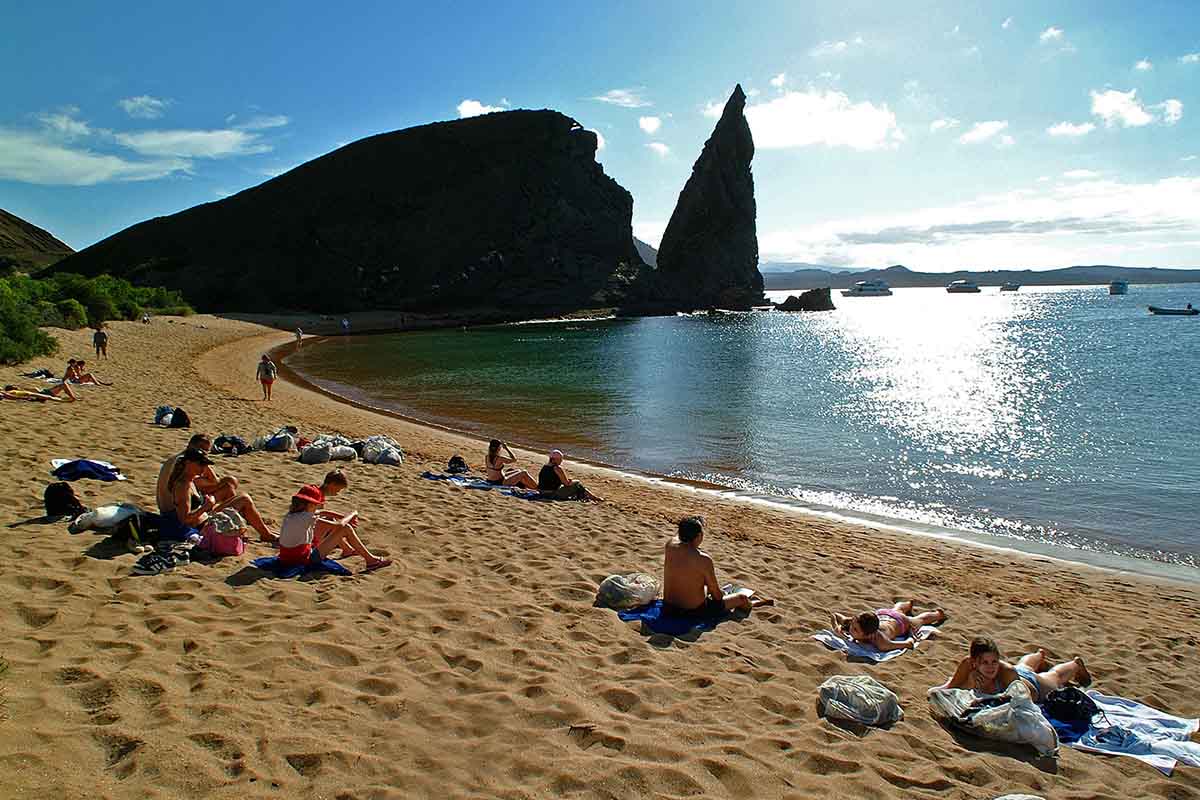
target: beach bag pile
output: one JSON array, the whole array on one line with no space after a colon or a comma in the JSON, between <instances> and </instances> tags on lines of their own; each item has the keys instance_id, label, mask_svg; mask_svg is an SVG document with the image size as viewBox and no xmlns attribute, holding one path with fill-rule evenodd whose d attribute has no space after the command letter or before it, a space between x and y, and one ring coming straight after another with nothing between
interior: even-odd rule
<instances>
[{"instance_id":1,"label":"beach bag pile","mask_svg":"<svg viewBox=\"0 0 1200 800\"><path fill-rule=\"evenodd\" d=\"M362 459L365 463L389 465L401 465L404 461L404 456L400 445L386 435L377 434L369 437L363 442Z\"/></svg>"},{"instance_id":2,"label":"beach bag pile","mask_svg":"<svg viewBox=\"0 0 1200 800\"><path fill-rule=\"evenodd\" d=\"M903 719L903 713L896 695L872 677L863 675L847 676L831 676L819 686L819 710L826 718L844 720L871 726L887 725Z\"/></svg>"},{"instance_id":3,"label":"beach bag pile","mask_svg":"<svg viewBox=\"0 0 1200 800\"><path fill-rule=\"evenodd\" d=\"M641 607L654 602L660 596L661 586L657 579L645 573L611 574L599 586L595 602L596 606L621 610Z\"/></svg>"},{"instance_id":4,"label":"beach bag pile","mask_svg":"<svg viewBox=\"0 0 1200 800\"><path fill-rule=\"evenodd\" d=\"M300 449L298 460L306 464L312 464L325 463L331 461L352 461L358 459L358 453L352 441L345 437L338 434L322 434Z\"/></svg>"},{"instance_id":5,"label":"beach bag pile","mask_svg":"<svg viewBox=\"0 0 1200 800\"><path fill-rule=\"evenodd\" d=\"M934 718L979 737L1012 743L1031 745L1041 756L1056 756L1058 751L1058 737L1053 727L1033 700L1025 681L1014 681L1002 694L980 696L971 690L934 688L929 690L928 698Z\"/></svg>"}]
</instances>

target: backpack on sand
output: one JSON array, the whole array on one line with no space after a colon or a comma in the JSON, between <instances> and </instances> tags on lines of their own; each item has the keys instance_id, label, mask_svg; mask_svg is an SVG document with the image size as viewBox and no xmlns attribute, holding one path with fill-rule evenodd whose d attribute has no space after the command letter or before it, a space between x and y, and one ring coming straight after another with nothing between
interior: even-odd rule
<instances>
[{"instance_id":1,"label":"backpack on sand","mask_svg":"<svg viewBox=\"0 0 1200 800\"><path fill-rule=\"evenodd\" d=\"M88 511L77 496L72 485L64 481L48 484L44 491L44 504L47 517L69 517L73 518Z\"/></svg>"},{"instance_id":2,"label":"backpack on sand","mask_svg":"<svg viewBox=\"0 0 1200 800\"><path fill-rule=\"evenodd\" d=\"M1049 693L1042 704L1045 713L1053 719L1072 724L1090 724L1092 720L1100 711L1096 703L1089 696L1079 689L1073 686L1068 686Z\"/></svg>"},{"instance_id":3,"label":"backpack on sand","mask_svg":"<svg viewBox=\"0 0 1200 800\"><path fill-rule=\"evenodd\" d=\"M462 474L470 471L470 467L461 455L455 453L449 460L446 472L450 474Z\"/></svg>"},{"instance_id":4,"label":"backpack on sand","mask_svg":"<svg viewBox=\"0 0 1200 800\"><path fill-rule=\"evenodd\" d=\"M167 427L172 428L189 428L191 420L187 412L182 407L176 407L170 422Z\"/></svg>"}]
</instances>

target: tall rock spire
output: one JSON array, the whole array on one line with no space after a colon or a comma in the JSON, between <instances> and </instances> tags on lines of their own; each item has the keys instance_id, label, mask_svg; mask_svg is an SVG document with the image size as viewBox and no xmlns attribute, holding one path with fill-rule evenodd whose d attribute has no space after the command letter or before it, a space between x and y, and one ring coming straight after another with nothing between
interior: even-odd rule
<instances>
[{"instance_id":1,"label":"tall rock spire","mask_svg":"<svg viewBox=\"0 0 1200 800\"><path fill-rule=\"evenodd\" d=\"M659 290L663 297L685 309L712 308L746 309L763 301L763 278L758 269L758 249L756 231L756 210L751 162L755 151L751 132L744 115L746 95L738 84L727 102L719 120L695 164L661 240L657 264Z\"/></svg>"}]
</instances>

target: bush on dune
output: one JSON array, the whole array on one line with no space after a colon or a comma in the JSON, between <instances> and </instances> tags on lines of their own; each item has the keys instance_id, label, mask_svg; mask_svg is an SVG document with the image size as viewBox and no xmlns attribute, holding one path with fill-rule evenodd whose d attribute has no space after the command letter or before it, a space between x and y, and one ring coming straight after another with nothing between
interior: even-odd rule
<instances>
[{"instance_id":1,"label":"bush on dune","mask_svg":"<svg viewBox=\"0 0 1200 800\"><path fill-rule=\"evenodd\" d=\"M77 329L87 326L96 327L108 321L137 319L144 313L183 315L194 313L178 292L160 287L137 287L124 280L107 275L90 278L65 272L41 280L20 274L0 277L0 363L16 364L38 356L53 354L57 349L57 341L40 330L39 325Z\"/></svg>"}]
</instances>

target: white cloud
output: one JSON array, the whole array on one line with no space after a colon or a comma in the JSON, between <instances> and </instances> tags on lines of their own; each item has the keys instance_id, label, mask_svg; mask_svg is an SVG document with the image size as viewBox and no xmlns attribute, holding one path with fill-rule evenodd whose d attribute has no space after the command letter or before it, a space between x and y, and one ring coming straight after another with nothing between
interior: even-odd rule
<instances>
[{"instance_id":1,"label":"white cloud","mask_svg":"<svg viewBox=\"0 0 1200 800\"><path fill-rule=\"evenodd\" d=\"M1169 99L1153 107L1162 111L1163 117L1163 123L1167 125L1173 125L1183 118L1183 103L1177 99Z\"/></svg>"},{"instance_id":2,"label":"white cloud","mask_svg":"<svg viewBox=\"0 0 1200 800\"><path fill-rule=\"evenodd\" d=\"M68 139L83 137L91 134L92 130L87 122L77 119L79 108L72 106L67 106L55 112L45 112L35 115L37 119L46 130Z\"/></svg>"},{"instance_id":3,"label":"white cloud","mask_svg":"<svg viewBox=\"0 0 1200 800\"><path fill-rule=\"evenodd\" d=\"M1061 137L1078 138L1086 135L1094 130L1096 126L1091 122L1075 124L1064 121L1048 127L1046 131L1050 136L1057 137Z\"/></svg>"},{"instance_id":4,"label":"white cloud","mask_svg":"<svg viewBox=\"0 0 1200 800\"><path fill-rule=\"evenodd\" d=\"M150 180L189 170L190 163L184 159L170 158L141 161L131 161L115 155L97 153L90 150L73 148L32 133L0 128L0 178L34 184L86 186L109 182Z\"/></svg>"},{"instance_id":5,"label":"white cloud","mask_svg":"<svg viewBox=\"0 0 1200 800\"><path fill-rule=\"evenodd\" d=\"M974 123L970 130L960 136L957 141L962 144L974 144L986 141L1001 133L1008 128L1009 122L993 120Z\"/></svg>"},{"instance_id":6,"label":"white cloud","mask_svg":"<svg viewBox=\"0 0 1200 800\"><path fill-rule=\"evenodd\" d=\"M1151 61L1147 59L1142 59L1135 64L1134 69L1138 71L1149 71L1153 69L1153 65Z\"/></svg>"},{"instance_id":7,"label":"white cloud","mask_svg":"<svg viewBox=\"0 0 1200 800\"><path fill-rule=\"evenodd\" d=\"M1002 22L1000 27L1006 30L1011 28L1014 22L1014 19L1011 15Z\"/></svg>"},{"instance_id":8,"label":"white cloud","mask_svg":"<svg viewBox=\"0 0 1200 800\"><path fill-rule=\"evenodd\" d=\"M847 53L851 48L864 45L864 40L862 36L857 36L848 40L843 40L823 41L810 51L810 55L815 58L822 58L840 55Z\"/></svg>"},{"instance_id":9,"label":"white cloud","mask_svg":"<svg viewBox=\"0 0 1200 800\"><path fill-rule=\"evenodd\" d=\"M660 157L664 158L668 156L670 152L669 146L660 142L651 142L644 145Z\"/></svg>"},{"instance_id":10,"label":"white cloud","mask_svg":"<svg viewBox=\"0 0 1200 800\"><path fill-rule=\"evenodd\" d=\"M1053 26L1051 26L1042 31L1039 37L1039 41L1044 44L1054 42L1058 42L1063 40L1064 32L1063 30Z\"/></svg>"},{"instance_id":11,"label":"white cloud","mask_svg":"<svg viewBox=\"0 0 1200 800\"><path fill-rule=\"evenodd\" d=\"M1179 62L1185 64L1193 64L1200 63L1200 51L1195 53L1190 53L1180 57Z\"/></svg>"},{"instance_id":12,"label":"white cloud","mask_svg":"<svg viewBox=\"0 0 1200 800\"><path fill-rule=\"evenodd\" d=\"M960 124L960 120L953 118L939 118L930 123L930 132L937 132L952 129L958 127Z\"/></svg>"},{"instance_id":13,"label":"white cloud","mask_svg":"<svg viewBox=\"0 0 1200 800\"><path fill-rule=\"evenodd\" d=\"M166 158L220 158L269 152L272 146L260 140L258 134L240 130L219 129L215 130L158 130L130 133L117 133L114 138L118 143L142 155Z\"/></svg>"},{"instance_id":14,"label":"white cloud","mask_svg":"<svg viewBox=\"0 0 1200 800\"><path fill-rule=\"evenodd\" d=\"M612 89L601 95L591 97L590 99L626 108L635 108L648 107L654 105L641 95L642 89L634 88L627 88L623 89Z\"/></svg>"},{"instance_id":15,"label":"white cloud","mask_svg":"<svg viewBox=\"0 0 1200 800\"><path fill-rule=\"evenodd\" d=\"M1181 158L1180 160L1184 162L1189 162L1197 159L1197 155L1189 155Z\"/></svg>"},{"instance_id":16,"label":"white cloud","mask_svg":"<svg viewBox=\"0 0 1200 800\"><path fill-rule=\"evenodd\" d=\"M963 56L970 57L976 56L980 54L981 50L978 45L974 45L963 48L960 52Z\"/></svg>"},{"instance_id":17,"label":"white cloud","mask_svg":"<svg viewBox=\"0 0 1200 800\"><path fill-rule=\"evenodd\" d=\"M497 112L501 112L506 110L505 106L493 106L484 104L478 100L472 99L464 99L456 107L459 118L467 118Z\"/></svg>"},{"instance_id":18,"label":"white cloud","mask_svg":"<svg viewBox=\"0 0 1200 800\"><path fill-rule=\"evenodd\" d=\"M1095 171L1084 169L1074 169L1062 173L1062 177L1074 180L1085 179L1090 179L1099 177L1100 173Z\"/></svg>"},{"instance_id":19,"label":"white cloud","mask_svg":"<svg viewBox=\"0 0 1200 800\"><path fill-rule=\"evenodd\" d=\"M284 115L256 115L233 126L240 130L263 130L286 126L290 123L290 118ZM225 120L229 123L234 118L234 114Z\"/></svg>"},{"instance_id":20,"label":"white cloud","mask_svg":"<svg viewBox=\"0 0 1200 800\"><path fill-rule=\"evenodd\" d=\"M1103 92L1091 91L1091 112L1102 119L1108 128L1118 124L1124 127L1141 127L1151 123L1153 118L1136 98L1136 88L1126 92L1111 89Z\"/></svg>"},{"instance_id":21,"label":"white cloud","mask_svg":"<svg viewBox=\"0 0 1200 800\"><path fill-rule=\"evenodd\" d=\"M897 124L895 115L884 103L877 106L868 101L854 103L843 93L833 90L810 89L804 92L789 91L767 102L748 106L745 113L752 130L756 146L762 149L775 149L824 145L828 147L846 146L856 150L873 150L897 147L905 138ZM704 112L713 117L711 105ZM720 108L714 112L719 117Z\"/></svg>"},{"instance_id":22,"label":"white cloud","mask_svg":"<svg viewBox=\"0 0 1200 800\"><path fill-rule=\"evenodd\" d=\"M650 135L655 134L660 128L662 123L661 118L654 116L643 116L638 119L639 128L644 132Z\"/></svg>"},{"instance_id":23,"label":"white cloud","mask_svg":"<svg viewBox=\"0 0 1200 800\"><path fill-rule=\"evenodd\" d=\"M170 100L156 98L148 95L142 95L118 100L118 106L124 110L130 117L142 119L155 119L163 116L167 107L171 104Z\"/></svg>"},{"instance_id":24,"label":"white cloud","mask_svg":"<svg viewBox=\"0 0 1200 800\"><path fill-rule=\"evenodd\" d=\"M1007 134L1002 134L997 140L995 145L999 148L1009 148L1014 146L1016 142L1015 138L1011 135Z\"/></svg>"},{"instance_id":25,"label":"white cloud","mask_svg":"<svg viewBox=\"0 0 1200 800\"><path fill-rule=\"evenodd\" d=\"M785 72L782 72L770 79L769 83L773 87L779 89L783 88L787 81L787 76Z\"/></svg>"}]
</instances>

